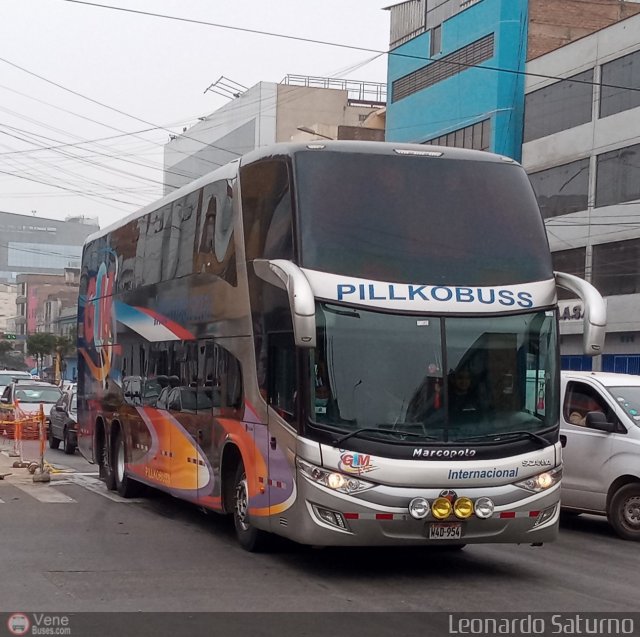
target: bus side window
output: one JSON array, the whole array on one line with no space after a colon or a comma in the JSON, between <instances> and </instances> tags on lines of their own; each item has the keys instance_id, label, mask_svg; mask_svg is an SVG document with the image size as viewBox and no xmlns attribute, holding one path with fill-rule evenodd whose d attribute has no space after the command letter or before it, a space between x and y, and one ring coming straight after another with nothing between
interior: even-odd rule
<instances>
[{"instance_id":1,"label":"bus side window","mask_svg":"<svg viewBox=\"0 0 640 637\"><path fill-rule=\"evenodd\" d=\"M235 247L233 237L233 190L232 181L222 180L213 183L206 187L203 192L202 209L199 232L197 240L197 251L195 269L196 273L208 273L216 275L233 285L237 285L237 276L235 258Z\"/></svg>"},{"instance_id":2,"label":"bus side window","mask_svg":"<svg viewBox=\"0 0 640 637\"><path fill-rule=\"evenodd\" d=\"M247 261L257 258L280 259L293 259L293 243L292 210L290 179L288 164L282 159L261 161L244 167L241 172L243 219L246 239L245 246Z\"/></svg>"},{"instance_id":3,"label":"bus side window","mask_svg":"<svg viewBox=\"0 0 640 637\"><path fill-rule=\"evenodd\" d=\"M268 361L268 404L282 417L288 422L293 423L295 419L297 394L296 389L297 384L296 365L296 351L292 333L287 333L269 334Z\"/></svg>"},{"instance_id":4,"label":"bus side window","mask_svg":"<svg viewBox=\"0 0 640 637\"><path fill-rule=\"evenodd\" d=\"M207 398L203 399L219 413L224 410L234 412L242 407L243 401L243 388L241 368L240 362L233 354L217 343L209 342L204 347L204 358L200 364L201 374L203 378L203 394Z\"/></svg>"}]
</instances>

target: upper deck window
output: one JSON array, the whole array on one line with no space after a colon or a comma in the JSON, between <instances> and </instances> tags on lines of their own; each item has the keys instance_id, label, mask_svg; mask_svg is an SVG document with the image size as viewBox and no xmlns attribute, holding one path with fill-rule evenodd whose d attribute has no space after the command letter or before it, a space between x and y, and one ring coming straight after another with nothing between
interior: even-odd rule
<instances>
[{"instance_id":1,"label":"upper deck window","mask_svg":"<svg viewBox=\"0 0 640 637\"><path fill-rule=\"evenodd\" d=\"M517 165L499 162L375 154L314 151L296 155L296 178L302 266L312 269L382 281L450 285L500 285L552 279L551 261L543 222L531 187L523 169Z\"/></svg>"}]
</instances>

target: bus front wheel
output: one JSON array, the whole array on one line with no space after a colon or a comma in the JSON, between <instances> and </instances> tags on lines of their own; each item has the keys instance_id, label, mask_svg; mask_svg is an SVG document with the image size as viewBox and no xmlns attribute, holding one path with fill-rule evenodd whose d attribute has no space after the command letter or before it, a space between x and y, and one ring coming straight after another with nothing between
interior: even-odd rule
<instances>
[{"instance_id":1,"label":"bus front wheel","mask_svg":"<svg viewBox=\"0 0 640 637\"><path fill-rule=\"evenodd\" d=\"M244 467L241 462L238 466L235 477L233 495L233 514L236 536L240 545L246 550L250 552L257 552L263 549L266 543L266 533L254 527L250 524L248 511L249 495L248 483Z\"/></svg>"}]
</instances>

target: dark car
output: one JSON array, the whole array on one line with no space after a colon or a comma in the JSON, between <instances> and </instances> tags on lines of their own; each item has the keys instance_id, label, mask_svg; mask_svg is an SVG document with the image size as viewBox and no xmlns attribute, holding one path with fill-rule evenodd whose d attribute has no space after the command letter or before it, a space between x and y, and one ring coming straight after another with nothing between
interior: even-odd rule
<instances>
[{"instance_id":1,"label":"dark car","mask_svg":"<svg viewBox=\"0 0 640 637\"><path fill-rule=\"evenodd\" d=\"M64 452L70 455L74 454L77 446L77 388L73 386L65 389L57 402L53 407L50 413L49 434L49 444L50 448L55 449L59 448L60 442L64 442Z\"/></svg>"}]
</instances>

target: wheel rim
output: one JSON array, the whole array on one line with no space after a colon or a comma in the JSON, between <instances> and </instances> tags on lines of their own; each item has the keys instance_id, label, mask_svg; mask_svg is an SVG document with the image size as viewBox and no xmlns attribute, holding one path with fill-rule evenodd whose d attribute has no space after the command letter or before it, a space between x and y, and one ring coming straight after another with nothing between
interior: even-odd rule
<instances>
[{"instance_id":1,"label":"wheel rim","mask_svg":"<svg viewBox=\"0 0 640 637\"><path fill-rule=\"evenodd\" d=\"M246 476L243 476L236 486L236 490L235 511L236 519L240 527L243 531L247 531L250 527L250 526L247 520L248 506L248 490Z\"/></svg>"},{"instance_id":2,"label":"wheel rim","mask_svg":"<svg viewBox=\"0 0 640 637\"><path fill-rule=\"evenodd\" d=\"M120 438L118 445L116 464L117 480L122 483L124 476L124 467L125 463L124 446L124 441Z\"/></svg>"},{"instance_id":3,"label":"wheel rim","mask_svg":"<svg viewBox=\"0 0 640 637\"><path fill-rule=\"evenodd\" d=\"M640 496L633 496L624 501L622 509L622 518L625 526L634 531L640 531Z\"/></svg>"}]
</instances>

